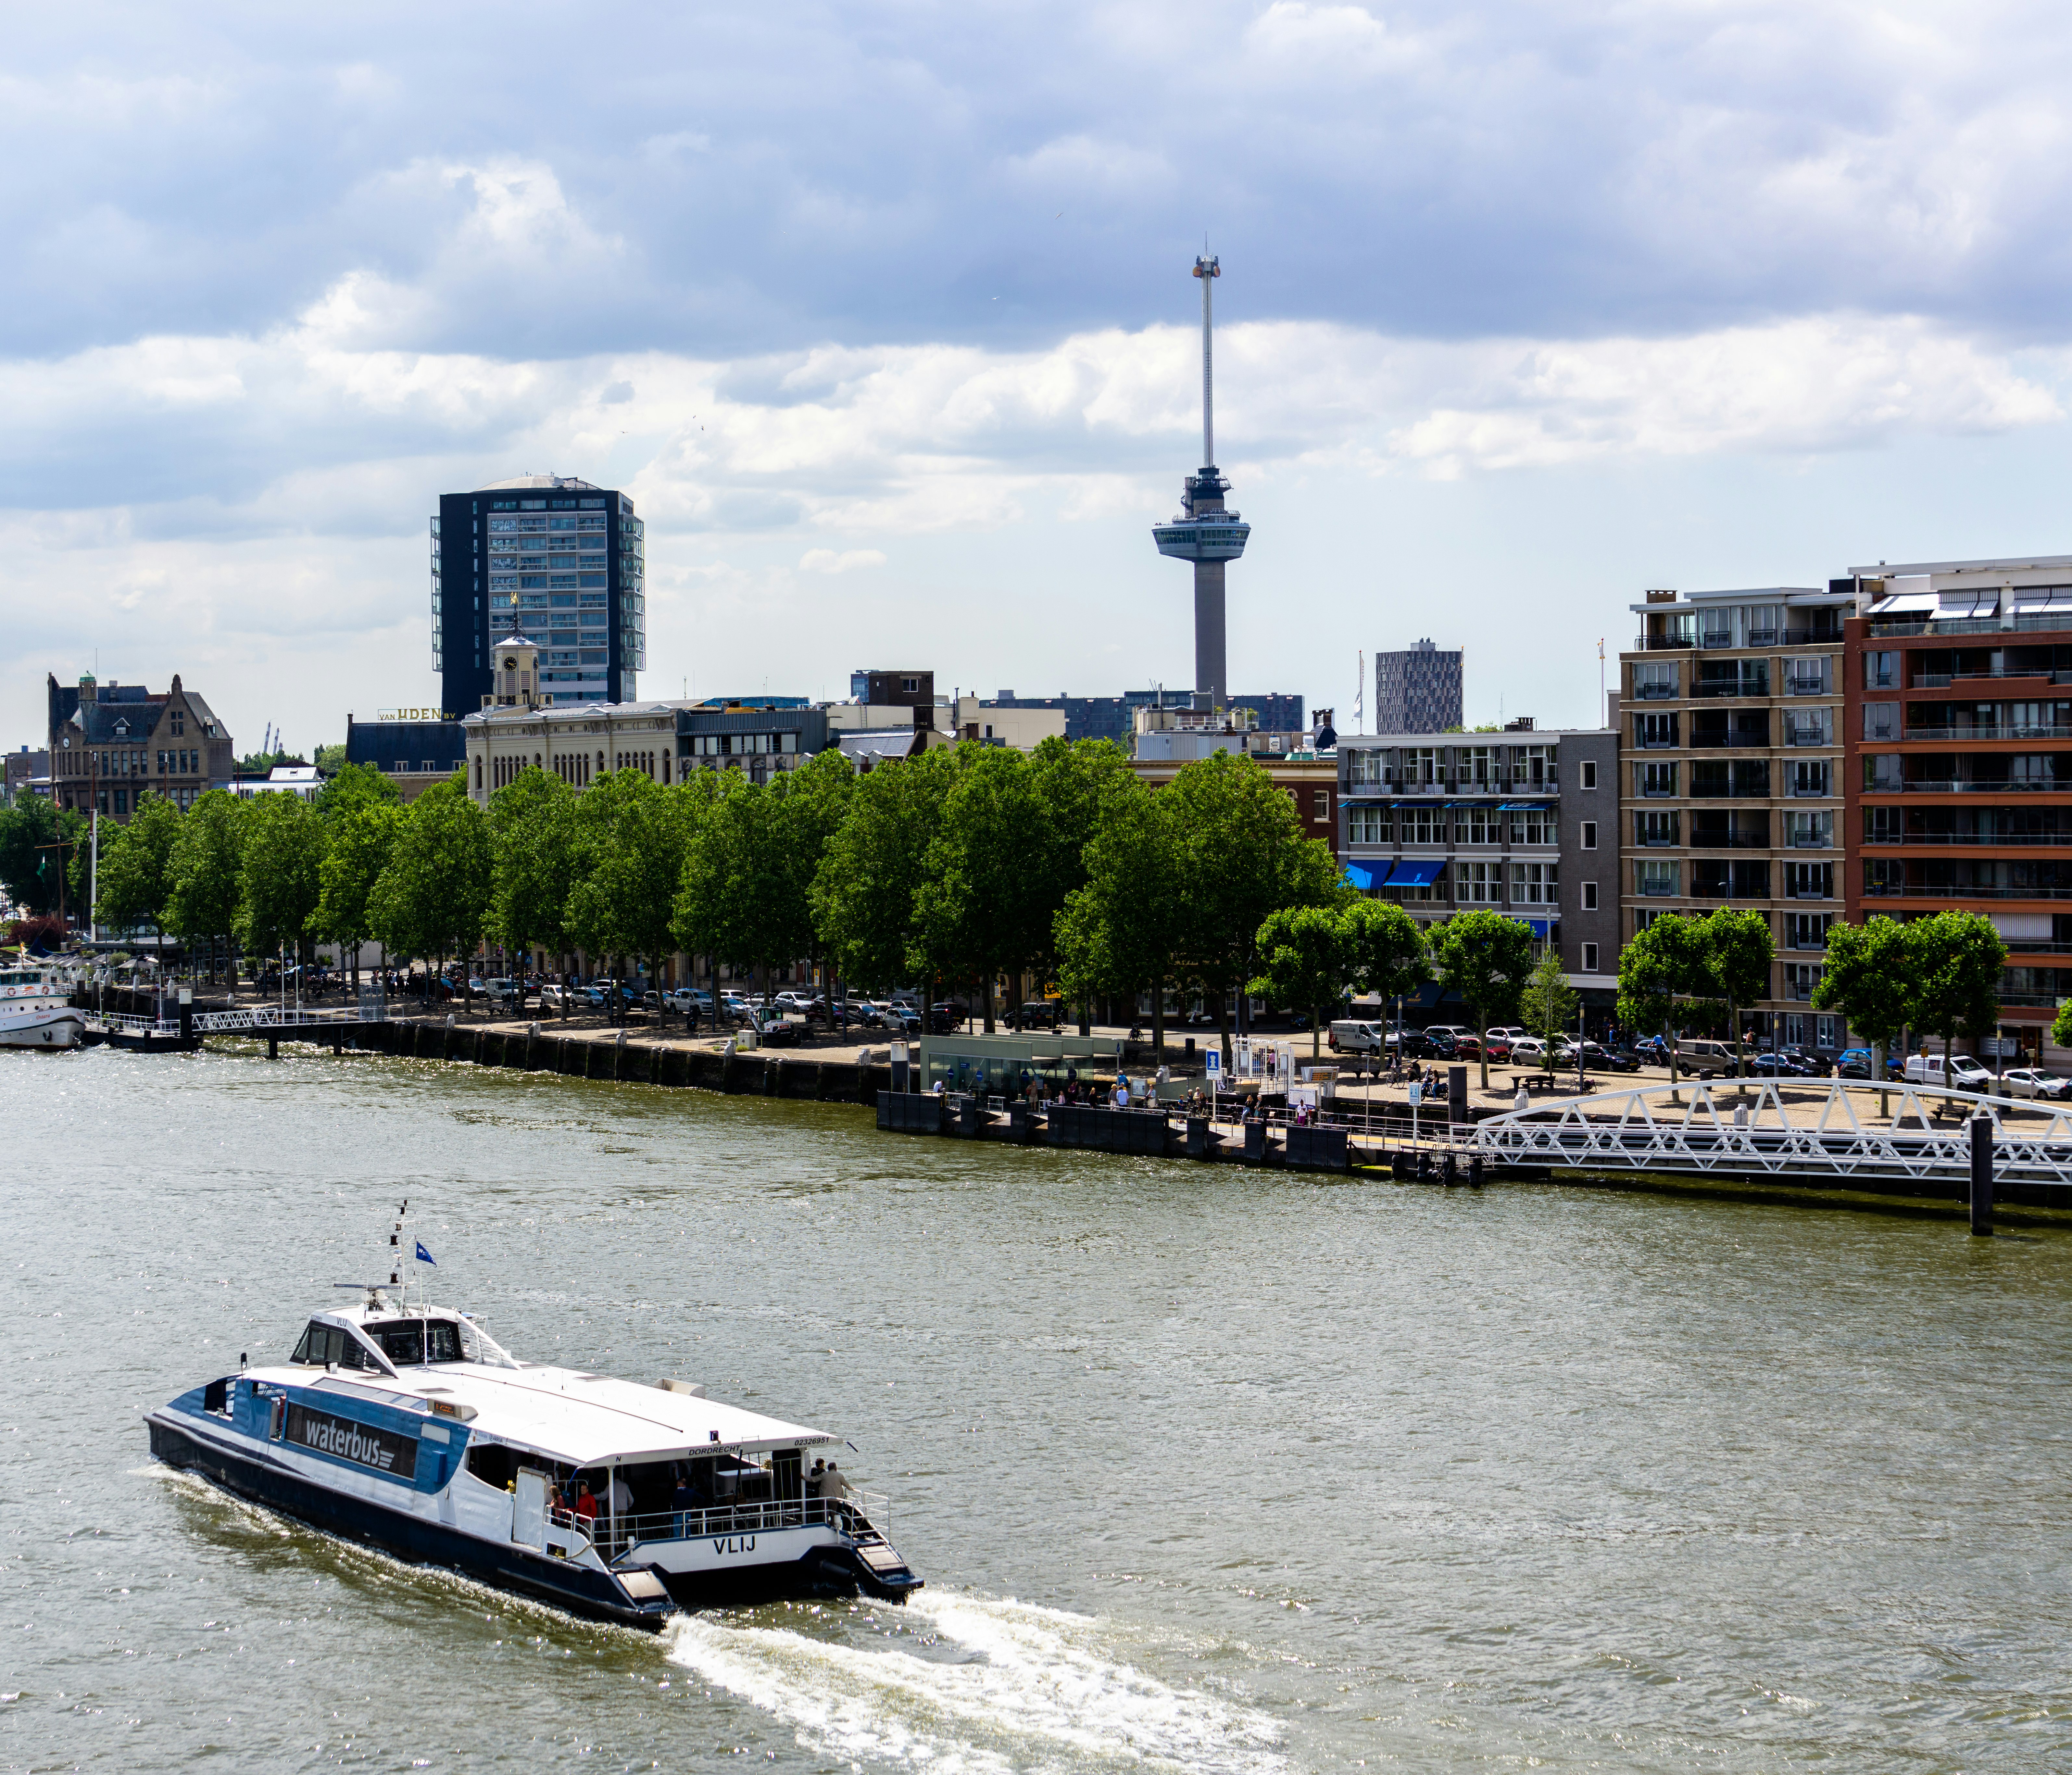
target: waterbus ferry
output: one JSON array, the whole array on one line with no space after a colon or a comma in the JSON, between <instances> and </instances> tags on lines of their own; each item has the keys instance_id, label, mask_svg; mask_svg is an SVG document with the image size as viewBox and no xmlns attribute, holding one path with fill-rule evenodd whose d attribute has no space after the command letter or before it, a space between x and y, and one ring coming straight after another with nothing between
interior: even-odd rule
<instances>
[{"instance_id":1,"label":"waterbus ferry","mask_svg":"<svg viewBox=\"0 0 2072 1775\"><path fill-rule=\"evenodd\" d=\"M651 1385L515 1359L467 1314L411 1300L393 1280L389 1285L350 1284L360 1299L311 1317L286 1361L215 1378L149 1414L151 1452L264 1506L416 1562L438 1565L594 1618L653 1629L676 1607L858 1592L896 1602L922 1583L886 1539L884 1501L808 1468L816 1450L846 1448L838 1437L706 1398L703 1388L670 1379Z\"/></svg>"},{"instance_id":2,"label":"waterbus ferry","mask_svg":"<svg viewBox=\"0 0 2072 1775\"><path fill-rule=\"evenodd\" d=\"M78 1046L85 1029L84 1015L69 1004L71 988L52 968L18 966L0 968L0 1047L27 1047L56 1050Z\"/></svg>"}]
</instances>

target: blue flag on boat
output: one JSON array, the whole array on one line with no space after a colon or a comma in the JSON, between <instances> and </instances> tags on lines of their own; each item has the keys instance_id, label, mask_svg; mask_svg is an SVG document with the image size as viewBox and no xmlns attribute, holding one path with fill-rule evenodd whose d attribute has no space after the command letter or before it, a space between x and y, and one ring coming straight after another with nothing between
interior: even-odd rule
<instances>
[{"instance_id":1,"label":"blue flag on boat","mask_svg":"<svg viewBox=\"0 0 2072 1775\"><path fill-rule=\"evenodd\" d=\"M436 1266L436 1261L421 1240L416 1243L416 1257L418 1261Z\"/></svg>"}]
</instances>

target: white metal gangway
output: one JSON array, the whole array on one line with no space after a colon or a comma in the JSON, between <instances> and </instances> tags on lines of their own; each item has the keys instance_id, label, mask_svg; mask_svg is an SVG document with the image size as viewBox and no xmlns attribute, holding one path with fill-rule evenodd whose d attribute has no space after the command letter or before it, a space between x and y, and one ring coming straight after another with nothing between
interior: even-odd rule
<instances>
[{"instance_id":1,"label":"white metal gangway","mask_svg":"<svg viewBox=\"0 0 2072 1775\"><path fill-rule=\"evenodd\" d=\"M1884 1087L1893 1103L1891 1121L1859 1112L1873 1109L1881 1087L1842 1083L1795 1087L1766 1079L1635 1086L1482 1120L1469 1136L1469 1144L1491 1164L1515 1166L1809 1177L1947 1182L1956 1194L1971 1175L1971 1120L1983 1113L1993 1123L1993 1174L1997 1180L2072 1185L2072 1103L2012 1099L1899 1083Z\"/></svg>"},{"instance_id":2,"label":"white metal gangway","mask_svg":"<svg viewBox=\"0 0 2072 1775\"><path fill-rule=\"evenodd\" d=\"M192 1014L189 1027L197 1035L294 1027L348 1027L385 1020L385 1007L315 1010L261 1005L253 1007ZM177 1016L169 1018L117 1013L89 1013L91 1021L131 1035L178 1037L183 1032Z\"/></svg>"}]
</instances>

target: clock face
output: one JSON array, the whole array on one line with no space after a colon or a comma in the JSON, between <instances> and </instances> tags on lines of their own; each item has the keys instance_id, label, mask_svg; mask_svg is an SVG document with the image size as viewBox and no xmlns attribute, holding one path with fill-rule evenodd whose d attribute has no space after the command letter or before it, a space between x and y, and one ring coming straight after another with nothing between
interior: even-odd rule
<instances>
[{"instance_id":1,"label":"clock face","mask_svg":"<svg viewBox=\"0 0 2072 1775\"><path fill-rule=\"evenodd\" d=\"M504 669L508 671L512 671L516 669L517 663L514 656L507 656L504 661Z\"/></svg>"}]
</instances>

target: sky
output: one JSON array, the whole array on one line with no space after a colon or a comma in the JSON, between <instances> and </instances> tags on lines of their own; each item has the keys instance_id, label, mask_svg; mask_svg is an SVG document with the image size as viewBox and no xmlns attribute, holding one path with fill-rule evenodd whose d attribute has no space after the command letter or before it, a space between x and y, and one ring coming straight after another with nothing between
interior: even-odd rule
<instances>
[{"instance_id":1,"label":"sky","mask_svg":"<svg viewBox=\"0 0 2072 1775\"><path fill-rule=\"evenodd\" d=\"M1297 692L1349 726L1373 653L1423 639L1465 649L1468 720L1601 721L1599 644L1614 661L1645 589L1816 585L1866 562L2070 552L2072 12L2042 4L1519 3L868 4L135 8L85 2L17 14L0 80L0 518L11 669L0 675L0 742L40 742L46 672L199 690L246 750L269 723L298 750L342 739L347 713L432 703L428 522L439 495L536 472L623 488L648 521L649 695L845 694L852 668L930 667L941 689L1103 695L1192 676L1190 577L1150 542L1200 457L1197 253L1217 254L1217 452L1252 540L1229 576L1231 689Z\"/></svg>"}]
</instances>

